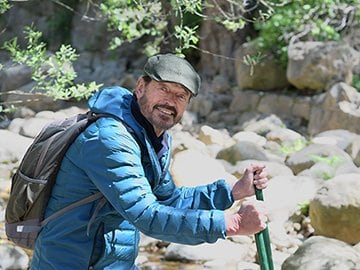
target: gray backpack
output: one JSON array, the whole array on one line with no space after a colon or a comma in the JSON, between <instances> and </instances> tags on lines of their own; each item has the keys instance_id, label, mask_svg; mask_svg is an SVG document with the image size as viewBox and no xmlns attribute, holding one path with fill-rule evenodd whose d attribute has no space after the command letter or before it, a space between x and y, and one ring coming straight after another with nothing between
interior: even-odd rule
<instances>
[{"instance_id":1,"label":"gray backpack","mask_svg":"<svg viewBox=\"0 0 360 270\"><path fill-rule=\"evenodd\" d=\"M43 226L53 219L67 211L102 198L100 207L106 203L106 200L100 192L93 194L62 209L45 219L44 218L45 210L63 158L67 150L79 134L100 117L110 115L100 114L94 114L90 112L83 114L79 114L67 119L53 122L43 128L41 132L36 137L26 152L16 172L13 176L9 200L7 206L5 216L5 229L8 239L12 241L16 244L24 248L33 249L38 234Z\"/></svg>"}]
</instances>

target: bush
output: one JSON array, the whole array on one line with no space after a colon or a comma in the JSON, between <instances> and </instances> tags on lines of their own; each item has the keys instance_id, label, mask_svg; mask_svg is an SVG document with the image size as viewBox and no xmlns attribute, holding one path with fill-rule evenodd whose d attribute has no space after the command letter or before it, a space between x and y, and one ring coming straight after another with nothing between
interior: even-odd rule
<instances>
[{"instance_id":1,"label":"bush","mask_svg":"<svg viewBox=\"0 0 360 270\"><path fill-rule=\"evenodd\" d=\"M255 21L254 26L259 33L256 44L260 51L270 50L277 56L281 63L287 64L287 48L290 43L298 41L335 41L340 39L343 33L345 33L349 28L353 27L360 18L359 5L358 0L307 0L287 1L282 0L278 1L273 1L269 2L269 10L272 14L270 18L265 21Z\"/></svg>"}]
</instances>

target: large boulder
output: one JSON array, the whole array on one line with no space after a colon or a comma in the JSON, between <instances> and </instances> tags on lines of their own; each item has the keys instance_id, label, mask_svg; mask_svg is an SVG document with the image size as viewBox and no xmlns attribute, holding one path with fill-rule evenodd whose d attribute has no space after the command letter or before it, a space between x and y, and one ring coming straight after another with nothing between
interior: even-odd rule
<instances>
[{"instance_id":1,"label":"large boulder","mask_svg":"<svg viewBox=\"0 0 360 270\"><path fill-rule=\"evenodd\" d=\"M283 89L289 86L289 83L286 77L286 70L271 52L267 52L265 58L259 63L252 67L246 64L243 59L247 56L254 56L258 53L256 48L253 42L248 42L250 43L245 43L235 52L236 56L235 66L236 74L236 79L241 90L242 89L246 89L263 90L265 91L270 90Z\"/></svg>"},{"instance_id":2,"label":"large boulder","mask_svg":"<svg viewBox=\"0 0 360 270\"><path fill-rule=\"evenodd\" d=\"M315 230L315 234L335 238L351 244L355 244L360 242L360 234L359 230L360 226L360 198L359 194L360 186L360 173L355 174L346 174L338 176L326 182L317 192L310 204L309 211L311 223Z\"/></svg>"},{"instance_id":3,"label":"large boulder","mask_svg":"<svg viewBox=\"0 0 360 270\"><path fill-rule=\"evenodd\" d=\"M354 67L359 61L359 53L347 44L343 44L336 42L298 42L289 45L288 52L287 78L297 89L306 90L312 90L316 92L322 92L329 89L333 85L338 82L345 82L351 85L352 79L352 71Z\"/></svg>"},{"instance_id":4,"label":"large boulder","mask_svg":"<svg viewBox=\"0 0 360 270\"><path fill-rule=\"evenodd\" d=\"M308 134L313 135L322 131L337 129L344 129L356 133L360 133L360 109L358 105L360 102L360 94L356 89L345 83L337 83L328 91L314 100L310 116L308 127Z\"/></svg>"}]
</instances>

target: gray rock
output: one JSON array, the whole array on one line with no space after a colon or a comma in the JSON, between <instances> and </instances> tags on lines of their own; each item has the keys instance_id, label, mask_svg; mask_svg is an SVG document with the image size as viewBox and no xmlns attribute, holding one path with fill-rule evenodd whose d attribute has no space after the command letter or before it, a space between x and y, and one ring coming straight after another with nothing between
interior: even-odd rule
<instances>
[{"instance_id":1,"label":"gray rock","mask_svg":"<svg viewBox=\"0 0 360 270\"><path fill-rule=\"evenodd\" d=\"M46 126L48 124L53 121L52 119L40 118L30 118L32 119L27 119L21 127L19 133L21 135L26 137L33 138L37 135L38 135L42 128Z\"/></svg>"},{"instance_id":2,"label":"gray rock","mask_svg":"<svg viewBox=\"0 0 360 270\"><path fill-rule=\"evenodd\" d=\"M351 246L339 240L318 236L314 236L305 241L303 245L292 255L285 260L282 266L282 270L332 270L353 270L360 269L360 254L355 251Z\"/></svg>"},{"instance_id":3,"label":"gray rock","mask_svg":"<svg viewBox=\"0 0 360 270\"><path fill-rule=\"evenodd\" d=\"M220 161L216 159L211 157L207 154L197 151L193 149L188 149L190 150L185 150L178 153L174 156L171 168L171 173L174 180L177 186L194 186L211 183L212 182L221 179L226 179L230 181L234 181L235 177L228 173L226 171L224 167Z\"/></svg>"},{"instance_id":4,"label":"gray rock","mask_svg":"<svg viewBox=\"0 0 360 270\"><path fill-rule=\"evenodd\" d=\"M259 63L253 67L244 63L244 57L249 56L247 55L253 56L257 54L257 50L253 42L247 42L242 45L235 53L236 57L235 66L236 73L236 77L238 84L241 89L254 89L268 91L266 90L282 89L288 87L289 83L286 77L286 70L275 57L271 52L265 52L266 57Z\"/></svg>"},{"instance_id":5,"label":"gray rock","mask_svg":"<svg viewBox=\"0 0 360 270\"><path fill-rule=\"evenodd\" d=\"M334 145L311 144L301 150L290 155L287 159L285 163L288 167L290 167L295 175L306 169L308 169L316 163L320 161L326 161L331 164L341 163L348 161L352 162L352 158L344 151L338 147Z\"/></svg>"},{"instance_id":6,"label":"gray rock","mask_svg":"<svg viewBox=\"0 0 360 270\"><path fill-rule=\"evenodd\" d=\"M168 247L165 254L165 259L168 260L183 261L181 260L190 261L211 261L219 259L228 262L245 261L250 258L254 258L256 250L255 244L249 245L245 245L233 243L234 242L219 239L216 243L212 244L207 244L207 243L194 246L171 243Z\"/></svg>"},{"instance_id":7,"label":"gray rock","mask_svg":"<svg viewBox=\"0 0 360 270\"><path fill-rule=\"evenodd\" d=\"M0 269L4 269L4 270L8 269L15 270L24 270L28 269L29 265L29 258L22 248L9 245L0 245Z\"/></svg>"},{"instance_id":8,"label":"gray rock","mask_svg":"<svg viewBox=\"0 0 360 270\"><path fill-rule=\"evenodd\" d=\"M358 93L356 89L344 83L339 83L334 85L331 89L321 96L318 97L318 101L314 99L314 103L312 107L309 123L307 128L310 135L314 135L327 130L344 129L357 134L360 132L360 110L359 106L360 102L360 93Z\"/></svg>"},{"instance_id":9,"label":"gray rock","mask_svg":"<svg viewBox=\"0 0 360 270\"><path fill-rule=\"evenodd\" d=\"M300 176L307 176L315 179L328 180L329 180L339 175L351 173L359 173L360 175L360 168L359 168L351 161L345 161L338 164L331 164L324 162L319 162L310 167L310 168L303 171L298 174Z\"/></svg>"},{"instance_id":10,"label":"gray rock","mask_svg":"<svg viewBox=\"0 0 360 270\"><path fill-rule=\"evenodd\" d=\"M340 44L337 42L298 42L290 44L288 50L288 56L287 77L290 83L300 90L313 90L319 92L326 90L336 83L342 81L351 84L353 67L359 62L359 53L348 45L346 44Z\"/></svg>"},{"instance_id":11,"label":"gray rock","mask_svg":"<svg viewBox=\"0 0 360 270\"><path fill-rule=\"evenodd\" d=\"M249 160L238 161L234 167L234 169L233 174L240 175L242 175L246 167L247 167L252 164L256 164L260 163L264 165L265 165L266 171L267 172L270 179L277 176L294 176L294 175L291 169L285 165L281 163L269 161L260 161L251 159L247 159Z\"/></svg>"},{"instance_id":12,"label":"gray rock","mask_svg":"<svg viewBox=\"0 0 360 270\"><path fill-rule=\"evenodd\" d=\"M359 135L353 132L343 129L335 129L333 130L328 130L320 133L315 136L312 140L313 143L317 143L322 144L320 143L326 144L326 140L324 143L324 140L329 139L333 141L335 145L344 150L352 143L352 141L360 137Z\"/></svg>"},{"instance_id":13,"label":"gray rock","mask_svg":"<svg viewBox=\"0 0 360 270\"><path fill-rule=\"evenodd\" d=\"M12 90L16 90L21 86L30 82L31 80L32 69L25 65L11 65L13 66L2 68L4 69L0 69L0 91L3 92L7 92Z\"/></svg>"},{"instance_id":14,"label":"gray rock","mask_svg":"<svg viewBox=\"0 0 360 270\"><path fill-rule=\"evenodd\" d=\"M264 136L269 132L280 127L284 127L285 125L281 118L277 116L274 114L269 115L265 114L249 113L241 115L243 116L239 120L239 124L241 124L244 131L251 131Z\"/></svg>"},{"instance_id":15,"label":"gray rock","mask_svg":"<svg viewBox=\"0 0 360 270\"><path fill-rule=\"evenodd\" d=\"M33 140L29 138L22 136L7 130L0 130L0 162L7 163L11 162L15 162L21 159L24 154L26 150L32 142Z\"/></svg>"},{"instance_id":16,"label":"gray rock","mask_svg":"<svg viewBox=\"0 0 360 270\"><path fill-rule=\"evenodd\" d=\"M220 159L224 159L232 164L236 164L236 162L243 160L251 159L261 161L267 161L269 160L266 155L264 150L262 148L255 144L251 142L247 141L242 141L222 150L217 154L216 158Z\"/></svg>"}]
</instances>

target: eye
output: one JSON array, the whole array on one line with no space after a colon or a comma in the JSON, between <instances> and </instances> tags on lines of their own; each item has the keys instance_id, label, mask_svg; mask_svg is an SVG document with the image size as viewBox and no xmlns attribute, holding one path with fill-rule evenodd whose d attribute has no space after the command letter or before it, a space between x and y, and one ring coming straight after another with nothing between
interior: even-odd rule
<instances>
[{"instance_id":1,"label":"eye","mask_svg":"<svg viewBox=\"0 0 360 270\"><path fill-rule=\"evenodd\" d=\"M169 91L167 87L160 87L160 91L164 93L168 93Z\"/></svg>"},{"instance_id":2,"label":"eye","mask_svg":"<svg viewBox=\"0 0 360 270\"><path fill-rule=\"evenodd\" d=\"M178 102L179 101L183 103L187 102L187 97L185 95L181 94L179 95L177 95Z\"/></svg>"}]
</instances>

